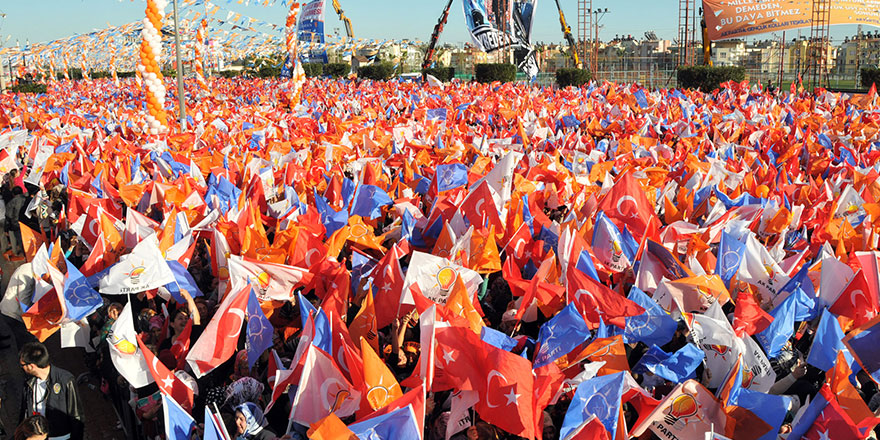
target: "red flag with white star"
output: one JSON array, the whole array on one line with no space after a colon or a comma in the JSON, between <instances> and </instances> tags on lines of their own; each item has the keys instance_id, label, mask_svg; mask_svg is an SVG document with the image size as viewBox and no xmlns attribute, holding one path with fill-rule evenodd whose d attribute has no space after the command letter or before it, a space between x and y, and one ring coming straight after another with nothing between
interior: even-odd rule
<instances>
[{"instance_id":1,"label":"red flag with white star","mask_svg":"<svg viewBox=\"0 0 880 440\"><path fill-rule=\"evenodd\" d=\"M143 354L151 374L159 388L163 393L170 396L187 411L191 411L193 404L193 399L194 395L193 390L175 375L162 363L158 359L146 346L143 342L140 336L137 337L139 348Z\"/></svg>"}]
</instances>

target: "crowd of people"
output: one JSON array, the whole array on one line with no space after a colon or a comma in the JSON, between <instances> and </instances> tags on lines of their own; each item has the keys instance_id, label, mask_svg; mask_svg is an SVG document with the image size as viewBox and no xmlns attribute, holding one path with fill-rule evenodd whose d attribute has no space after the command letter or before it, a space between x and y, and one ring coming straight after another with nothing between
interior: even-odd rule
<instances>
[{"instance_id":1,"label":"crowd of people","mask_svg":"<svg viewBox=\"0 0 880 440\"><path fill-rule=\"evenodd\" d=\"M85 366L128 439L332 439L693 438L711 430L720 438L867 438L880 418L879 366L866 349L880 306L878 245L880 124L875 93L853 96L825 91L774 90L730 82L711 92L604 83L565 89L455 82L438 87L412 83L309 79L295 105L281 80L211 79L211 94L187 85L188 126L157 136L144 133L143 93L134 81L53 82L45 95L0 95L1 246L15 267L0 305L0 356L19 361L19 366L0 365L0 419L6 439L82 439L93 431L81 398L83 382L53 363L49 347L82 352Z\"/></svg>"}]
</instances>

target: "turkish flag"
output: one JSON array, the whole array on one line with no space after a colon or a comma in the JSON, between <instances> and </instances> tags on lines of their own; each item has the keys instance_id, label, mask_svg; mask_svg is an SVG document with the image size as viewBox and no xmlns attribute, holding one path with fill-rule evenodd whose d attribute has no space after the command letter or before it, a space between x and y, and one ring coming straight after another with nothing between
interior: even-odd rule
<instances>
[{"instance_id":1,"label":"turkish flag","mask_svg":"<svg viewBox=\"0 0 880 440\"><path fill-rule=\"evenodd\" d=\"M187 355L186 359L199 379L230 358L236 350L239 337L245 319L247 303L251 289L250 285L246 285L242 290L228 294L225 298L198 340L194 344Z\"/></svg>"},{"instance_id":2,"label":"turkish flag","mask_svg":"<svg viewBox=\"0 0 880 440\"><path fill-rule=\"evenodd\" d=\"M591 329L597 328L600 316L605 323L616 325L621 328L625 328L625 317L630 316L637 316L644 313L644 309L634 302L615 292L578 270L568 270L566 275L569 301L575 302L580 312L584 317Z\"/></svg>"},{"instance_id":3,"label":"turkish flag","mask_svg":"<svg viewBox=\"0 0 880 440\"><path fill-rule=\"evenodd\" d=\"M745 334L752 335L762 332L772 323L774 318L760 307L754 297L747 283L736 281L732 281L745 287L739 288L739 292L736 297L736 305L734 315L734 329L738 337L743 337Z\"/></svg>"},{"instance_id":4,"label":"turkish flag","mask_svg":"<svg viewBox=\"0 0 880 440\"><path fill-rule=\"evenodd\" d=\"M376 311L377 328L383 328L389 325L397 317L397 313L400 308L401 293L404 287L404 276L398 259L403 256L398 244L395 244L383 257L372 271L374 291L374 303Z\"/></svg>"},{"instance_id":5,"label":"turkish flag","mask_svg":"<svg viewBox=\"0 0 880 440\"><path fill-rule=\"evenodd\" d=\"M830 312L853 319L854 323L854 327L858 327L865 323L878 314L878 298L872 292L867 282L864 271L860 270L851 280L835 302L829 309Z\"/></svg>"},{"instance_id":6,"label":"turkish flag","mask_svg":"<svg viewBox=\"0 0 880 440\"><path fill-rule=\"evenodd\" d=\"M475 408L484 420L513 434L528 438L534 437L535 430L534 387L534 378L529 361L513 353L496 348L482 341L480 337L466 328L452 326L436 328L437 354L435 365L434 389L442 382L459 389L477 391L481 398Z\"/></svg>"},{"instance_id":7,"label":"turkish flag","mask_svg":"<svg viewBox=\"0 0 880 440\"><path fill-rule=\"evenodd\" d=\"M631 231L636 241L641 241L641 238L651 224L657 221L652 205L648 200L639 182L628 172L619 177L611 189L599 203L598 209L602 211L620 227L624 225Z\"/></svg>"},{"instance_id":8,"label":"turkish flag","mask_svg":"<svg viewBox=\"0 0 880 440\"><path fill-rule=\"evenodd\" d=\"M460 209L469 222L477 228L487 225L494 226L496 231L501 231L503 228L497 208L488 183L484 181L475 189L471 191L462 203Z\"/></svg>"},{"instance_id":9,"label":"turkish flag","mask_svg":"<svg viewBox=\"0 0 880 440\"><path fill-rule=\"evenodd\" d=\"M185 362L185 358L190 348L190 340L193 322L193 320L189 319L186 324L183 331L177 337L173 343L171 348L171 352L177 360L176 369L183 369Z\"/></svg>"},{"instance_id":10,"label":"turkish flag","mask_svg":"<svg viewBox=\"0 0 880 440\"><path fill-rule=\"evenodd\" d=\"M193 399L194 395L193 390L175 375L163 364L158 359L144 344L140 336L136 337L140 349L143 354L151 374L159 388L163 393L170 396L187 411L191 411L193 404Z\"/></svg>"}]
</instances>

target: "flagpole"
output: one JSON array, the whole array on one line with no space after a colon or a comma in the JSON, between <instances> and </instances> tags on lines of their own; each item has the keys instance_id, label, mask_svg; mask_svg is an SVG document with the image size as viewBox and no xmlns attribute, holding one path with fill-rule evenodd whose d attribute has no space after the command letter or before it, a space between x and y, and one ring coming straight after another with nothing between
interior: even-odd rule
<instances>
[{"instance_id":1,"label":"flagpole","mask_svg":"<svg viewBox=\"0 0 880 440\"><path fill-rule=\"evenodd\" d=\"M178 0L173 0L174 25L175 35L176 71L178 103L179 109L180 131L183 132L186 130L186 114L183 83L183 68L181 56L180 41L180 35L178 17Z\"/></svg>"}]
</instances>

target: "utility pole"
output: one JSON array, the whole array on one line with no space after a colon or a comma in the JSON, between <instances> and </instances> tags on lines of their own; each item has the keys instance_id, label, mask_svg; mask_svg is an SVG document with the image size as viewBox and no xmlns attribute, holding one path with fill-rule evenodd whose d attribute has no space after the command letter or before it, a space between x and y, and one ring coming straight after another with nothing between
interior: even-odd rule
<instances>
[{"instance_id":1,"label":"utility pole","mask_svg":"<svg viewBox=\"0 0 880 440\"><path fill-rule=\"evenodd\" d=\"M180 131L183 132L186 130L186 114L183 81L183 66L181 58L180 39L180 34L178 16L178 0L173 0L174 23L175 37L176 69L177 87L178 103L179 109Z\"/></svg>"}]
</instances>

